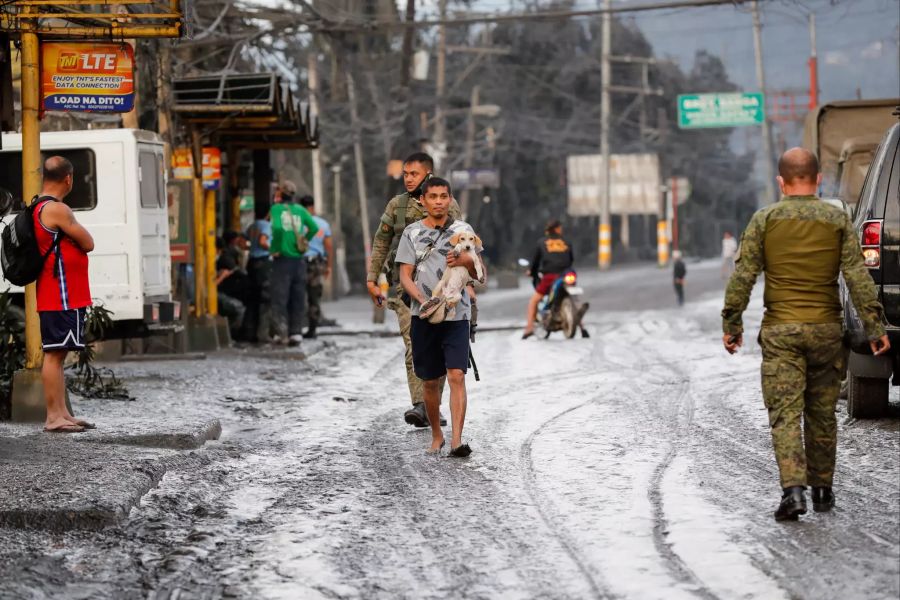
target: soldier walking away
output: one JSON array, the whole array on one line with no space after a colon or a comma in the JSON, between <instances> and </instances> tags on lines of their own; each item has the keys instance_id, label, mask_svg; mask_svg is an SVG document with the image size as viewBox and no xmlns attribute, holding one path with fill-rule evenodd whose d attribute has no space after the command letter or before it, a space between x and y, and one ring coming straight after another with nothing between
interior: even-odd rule
<instances>
[{"instance_id":1,"label":"soldier walking away","mask_svg":"<svg viewBox=\"0 0 900 600\"><path fill-rule=\"evenodd\" d=\"M450 403L452 428L450 456L465 457L472 453L469 445L461 441L467 406L465 376L469 362L470 328L470 293L465 287L454 314L437 323L430 322L425 313L419 316L422 305L431 300L431 291L437 288L444 271L455 266L465 267L473 279L481 275L483 284L483 268L479 274L475 261L469 252L457 257L453 250L452 237L463 232L474 233L468 224L450 217L448 212L452 198L450 183L434 176L424 184L423 199L427 214L425 218L408 226L404 232L396 254L396 261L399 266L401 283L410 300L411 322L411 339L415 374L424 381L425 401L432 432L432 442L427 454L439 454L445 443L440 421L439 408L441 398L440 381L445 376L450 384ZM477 247L474 252L481 254L482 248Z\"/></svg>"},{"instance_id":2,"label":"soldier walking away","mask_svg":"<svg viewBox=\"0 0 900 600\"><path fill-rule=\"evenodd\" d=\"M276 202L271 209L272 239L270 250L273 260L272 276L270 286L272 319L276 335L275 342L282 344L299 345L302 340L302 323L305 306L306 280L306 261L305 257L310 241L318 231L318 226L306 209L293 201L296 194L296 186L290 181L285 181L281 187L281 194L276 196Z\"/></svg>"},{"instance_id":3,"label":"soldier walking away","mask_svg":"<svg viewBox=\"0 0 900 600\"><path fill-rule=\"evenodd\" d=\"M429 423L424 404L424 393L423 382L415 375L410 337L411 316L409 307L400 300L402 292L395 257L402 234L407 226L422 219L425 215L425 209L421 201L421 190L425 181L432 176L433 160L427 153L414 153L405 160L403 168L403 179L406 192L390 199L382 216L372 244L371 259L367 275L367 289L374 303L380 307L386 302L388 307L396 313L406 351L405 356L408 386L413 407L404 412L404 418L407 423L419 427L427 427ZM378 276L383 273L387 276L389 287L389 297L385 299L378 285ZM449 212L450 218L457 219L462 215L455 199L451 199ZM441 378L440 389L442 395L444 382ZM440 424L445 425L446 421L442 414Z\"/></svg>"},{"instance_id":4,"label":"soldier walking away","mask_svg":"<svg viewBox=\"0 0 900 600\"><path fill-rule=\"evenodd\" d=\"M673 263L673 283L676 295L678 306L683 306L684 302L684 287L687 271L687 270L680 251L677 250L672 253Z\"/></svg>"},{"instance_id":5,"label":"soldier walking away","mask_svg":"<svg viewBox=\"0 0 900 600\"><path fill-rule=\"evenodd\" d=\"M734 270L734 259L737 248L737 243L730 231L726 231L723 235L721 257L722 255L722 263L721 270L722 278L727 280L730 277Z\"/></svg>"},{"instance_id":6,"label":"soldier walking away","mask_svg":"<svg viewBox=\"0 0 900 600\"><path fill-rule=\"evenodd\" d=\"M845 367L838 275L843 275L870 342L872 354L881 355L891 347L882 324L883 312L872 279L864 265L859 242L850 220L842 210L819 200L815 194L822 177L816 157L806 149L794 148L784 153L778 162L778 183L783 195L782 200L757 212L748 224L736 256L736 269L728 284L722 313L725 350L732 354L743 344L742 314L748 305L751 291L760 272L765 271L764 314L759 340L762 351L762 393L768 414L783 495L774 516L776 521L795 520L807 511L806 486L811 485L814 511L829 511L834 505L833 481L837 440L836 404Z\"/></svg>"},{"instance_id":7,"label":"soldier walking away","mask_svg":"<svg viewBox=\"0 0 900 600\"><path fill-rule=\"evenodd\" d=\"M86 308L92 305L88 274L88 253L94 249L94 241L90 233L77 221L73 212L62 200L72 191L74 183L74 168L70 161L60 156L52 156L44 162L42 192L36 200L39 204L34 211L34 230L40 256L47 256L36 282L37 309L39 316L43 351L42 380L47 410L44 431L56 433L74 433L94 428L92 424L74 417L67 408L65 398L64 362L69 351L84 349Z\"/></svg>"},{"instance_id":8,"label":"soldier walking away","mask_svg":"<svg viewBox=\"0 0 900 600\"><path fill-rule=\"evenodd\" d=\"M307 309L308 329L302 336L307 339L315 339L317 335L316 330L322 319L321 300L323 293L324 280L330 276L334 257L332 234L330 224L323 218L315 213L314 200L312 196L307 195L300 198L300 204L309 212L320 229L310 241L308 250L305 256L307 263Z\"/></svg>"}]
</instances>

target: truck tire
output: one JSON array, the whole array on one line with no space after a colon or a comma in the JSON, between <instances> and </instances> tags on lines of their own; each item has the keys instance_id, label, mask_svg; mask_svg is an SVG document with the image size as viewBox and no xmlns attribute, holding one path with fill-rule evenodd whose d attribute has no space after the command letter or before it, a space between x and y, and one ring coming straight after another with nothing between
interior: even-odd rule
<instances>
[{"instance_id":1,"label":"truck tire","mask_svg":"<svg viewBox=\"0 0 900 600\"><path fill-rule=\"evenodd\" d=\"M850 417L861 419L868 418L879 418L887 414L889 399L889 379L859 377L848 371L848 389L847 409Z\"/></svg>"}]
</instances>

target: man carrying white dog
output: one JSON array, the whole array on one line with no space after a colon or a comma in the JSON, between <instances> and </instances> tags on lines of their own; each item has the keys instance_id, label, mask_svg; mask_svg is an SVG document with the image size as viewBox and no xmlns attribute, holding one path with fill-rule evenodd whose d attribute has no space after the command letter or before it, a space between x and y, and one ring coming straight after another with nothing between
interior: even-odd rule
<instances>
[{"instance_id":1,"label":"man carrying white dog","mask_svg":"<svg viewBox=\"0 0 900 600\"><path fill-rule=\"evenodd\" d=\"M450 286L444 275L447 270L462 267L468 271L469 279L484 279L484 268L479 255L483 248L468 223L452 219L447 212L453 199L450 184L445 180L433 176L423 186L422 200L428 216L405 229L396 254L401 284L409 298L412 315L411 338L415 374L424 381L425 405L432 431L432 442L428 454L438 454L446 442L439 422L440 380L445 374L449 383L452 433L450 456L464 457L472 453L469 445L461 442L467 403L465 379L469 358L469 326L471 303L464 284L461 290L447 290ZM419 319L421 306L442 293L446 294L445 300L431 316L436 322L429 322L426 315ZM454 246L464 237L472 241L473 251L456 253ZM442 321L434 315L444 316Z\"/></svg>"}]
</instances>

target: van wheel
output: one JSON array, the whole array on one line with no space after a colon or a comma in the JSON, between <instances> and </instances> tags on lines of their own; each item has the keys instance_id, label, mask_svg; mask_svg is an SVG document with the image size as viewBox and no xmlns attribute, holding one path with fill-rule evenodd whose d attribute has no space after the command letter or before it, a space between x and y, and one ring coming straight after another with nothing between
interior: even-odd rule
<instances>
[{"instance_id":1,"label":"van wheel","mask_svg":"<svg viewBox=\"0 0 900 600\"><path fill-rule=\"evenodd\" d=\"M852 372L848 372L848 399L847 403L849 416L856 418L878 418L887 415L889 399L889 379L856 377Z\"/></svg>"}]
</instances>

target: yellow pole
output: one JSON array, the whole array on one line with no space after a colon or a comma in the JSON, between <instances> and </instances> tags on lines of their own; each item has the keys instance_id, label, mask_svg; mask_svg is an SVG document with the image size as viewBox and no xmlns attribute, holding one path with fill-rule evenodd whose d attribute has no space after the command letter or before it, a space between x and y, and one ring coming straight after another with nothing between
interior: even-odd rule
<instances>
[{"instance_id":1,"label":"yellow pole","mask_svg":"<svg viewBox=\"0 0 900 600\"><path fill-rule=\"evenodd\" d=\"M206 314L207 264L205 256L205 243L204 192L202 188L202 180L198 175L193 180L193 192L192 196L194 225L193 229L194 237L193 243L194 249L195 312L195 316L200 317Z\"/></svg>"},{"instance_id":2,"label":"yellow pole","mask_svg":"<svg viewBox=\"0 0 900 600\"><path fill-rule=\"evenodd\" d=\"M667 230L667 225L665 220L659 220L657 226L658 250L658 265L661 267L665 267L669 261L669 248Z\"/></svg>"},{"instance_id":3,"label":"yellow pole","mask_svg":"<svg viewBox=\"0 0 900 600\"><path fill-rule=\"evenodd\" d=\"M21 49L22 151L22 198L29 205L33 198L40 193L42 182L40 144L39 105L39 84L40 40L34 30L21 32ZM43 356L41 347L40 328L36 305L36 287L34 283L25 286L26 333L26 369L37 369L41 367ZM34 22L29 20L28 24L33 26Z\"/></svg>"},{"instance_id":4,"label":"yellow pole","mask_svg":"<svg viewBox=\"0 0 900 600\"><path fill-rule=\"evenodd\" d=\"M611 263L611 226L607 223L600 223L598 230L598 265L601 269L605 270L609 268Z\"/></svg>"},{"instance_id":5,"label":"yellow pole","mask_svg":"<svg viewBox=\"0 0 900 600\"><path fill-rule=\"evenodd\" d=\"M207 312L211 315L218 315L216 276L216 270L215 266L216 258L215 238L216 228L216 192L208 189L205 193L205 220L204 224L205 232L206 254L206 278L207 300Z\"/></svg>"}]
</instances>

